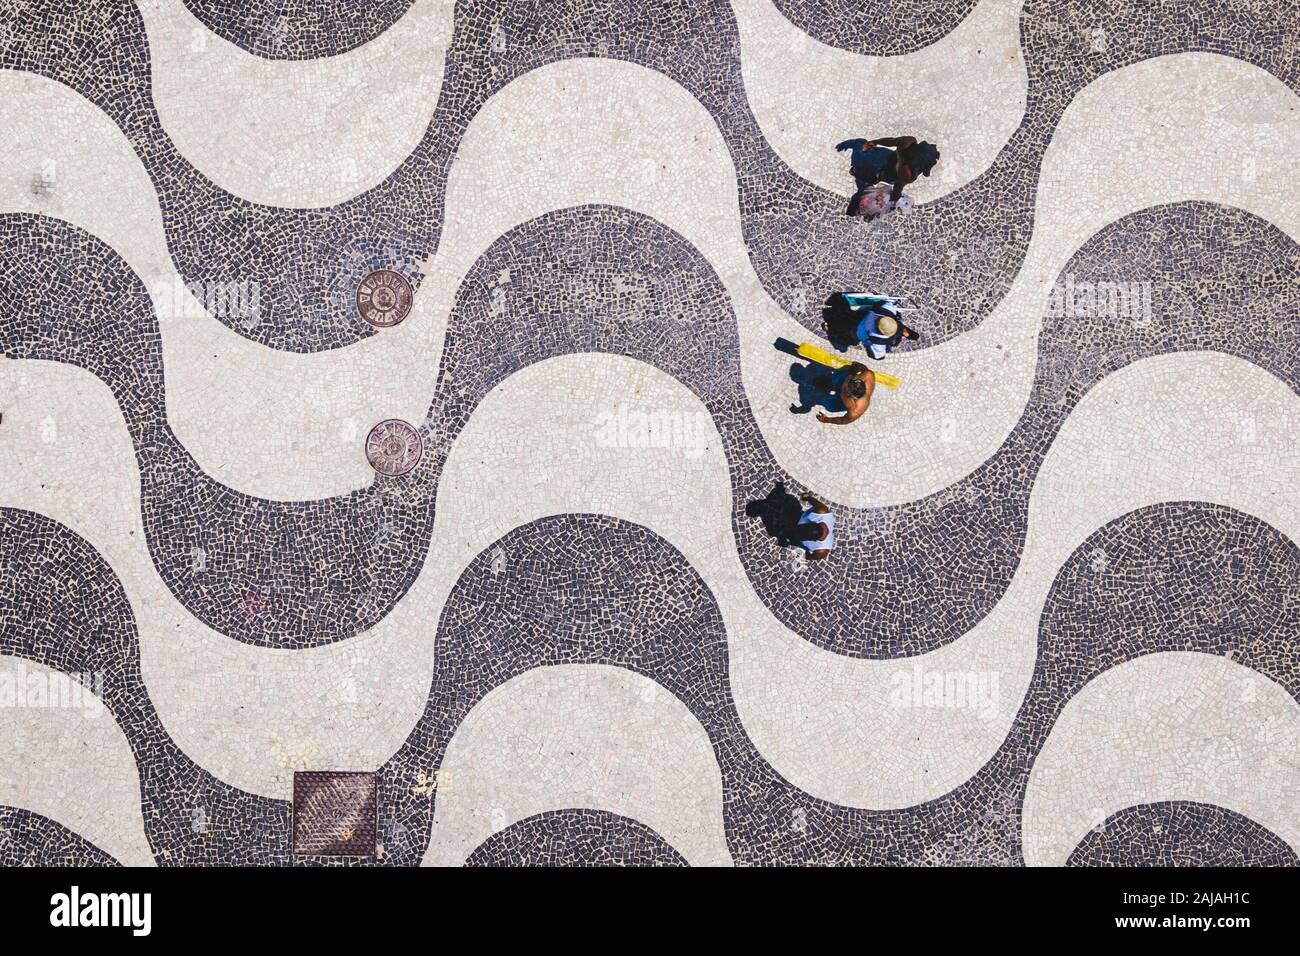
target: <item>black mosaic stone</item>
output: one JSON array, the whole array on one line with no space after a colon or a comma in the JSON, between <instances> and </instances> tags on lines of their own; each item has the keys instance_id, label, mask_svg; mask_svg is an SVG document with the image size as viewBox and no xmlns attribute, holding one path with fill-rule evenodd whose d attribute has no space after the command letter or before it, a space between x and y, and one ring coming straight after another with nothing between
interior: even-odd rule
<instances>
[{"instance_id":1,"label":"black mosaic stone","mask_svg":"<svg viewBox=\"0 0 1300 956\"><path fill-rule=\"evenodd\" d=\"M1259 520L1220 505L1172 502L1133 511L1090 536L1064 565L1050 593L1040 626L1038 659L1026 698L1002 746L971 780L942 797L905 810L854 810L811 797L780 777L746 736L729 688L728 646L720 615L702 580L671 546L648 530L606 516L565 515L539 519L504 536L468 567L449 597L440 622L433 692L423 717L401 750L384 766L382 805L393 814L386 826L408 838L409 849L396 857L413 862L422 852L415 835L426 832L436 793L417 792L416 781L438 767L455 726L492 689L536 666L588 663L621 666L654 680L684 703L708 734L723 773L725 832L735 861L750 864L946 864L1021 865L1020 807L1033 763L1064 703L1101 672L1144 654L1177 650L1226 655L1282 684L1293 697L1300 697L1300 556L1294 543ZM1188 585L1191 577L1212 581L1215 592L1253 596L1251 608L1221 612L1225 625L1208 632L1199 615L1207 588ZM1094 572L1090 556L1099 548L1110 556L1106 574ZM504 552L510 574L493 573L493 560ZM1163 568L1160 576L1146 573L1153 563Z\"/></svg>"},{"instance_id":2,"label":"black mosaic stone","mask_svg":"<svg viewBox=\"0 0 1300 956\"><path fill-rule=\"evenodd\" d=\"M250 53L272 60L305 60L339 55L362 45L377 37L406 13L412 4L411 0L227 0L182 0L190 12L213 32Z\"/></svg>"},{"instance_id":3,"label":"black mosaic stone","mask_svg":"<svg viewBox=\"0 0 1300 956\"><path fill-rule=\"evenodd\" d=\"M1287 843L1263 826L1242 815L1218 806L1188 801L1171 801L1130 807L1112 815L1083 839L1066 861L1069 866L1137 867L1141 866L1182 867L1299 866L1300 859Z\"/></svg>"},{"instance_id":4,"label":"black mosaic stone","mask_svg":"<svg viewBox=\"0 0 1300 956\"><path fill-rule=\"evenodd\" d=\"M686 860L653 830L635 820L602 810L574 808L543 813L519 821L494 834L477 847L466 860L466 865L482 867L524 866L534 867L650 866L687 866Z\"/></svg>"},{"instance_id":5,"label":"black mosaic stone","mask_svg":"<svg viewBox=\"0 0 1300 956\"><path fill-rule=\"evenodd\" d=\"M71 676L92 674L103 677L103 703L122 731L132 751L139 773L145 835L159 865L285 865L290 862L291 816L289 802L266 799L229 786L195 764L175 745L158 716L140 674L139 645L132 608L115 574L94 548L67 528L46 517L21 509L0 508L0 654L22 658Z\"/></svg>"},{"instance_id":6,"label":"black mosaic stone","mask_svg":"<svg viewBox=\"0 0 1300 956\"><path fill-rule=\"evenodd\" d=\"M821 43L867 55L899 55L916 51L941 39L959 25L975 7L978 0L773 0L774 6L790 21Z\"/></svg>"},{"instance_id":7,"label":"black mosaic stone","mask_svg":"<svg viewBox=\"0 0 1300 956\"><path fill-rule=\"evenodd\" d=\"M418 573L431 533L436 472L427 459L406 474L392 479L377 475L370 485L346 495L306 502L273 501L237 492L204 473L167 424L160 336L149 296L141 281L103 241L63 221L36 216L5 215L0 216L0 245L10 253L0 260L0 291L9 304L0 314L0 333L6 357L58 360L90 370L112 389L130 432L141 474L141 500L146 538L154 564L179 601L212 628L247 643L289 648L320 645L357 633L377 622L407 590Z\"/></svg>"},{"instance_id":8,"label":"black mosaic stone","mask_svg":"<svg viewBox=\"0 0 1300 956\"><path fill-rule=\"evenodd\" d=\"M438 382L421 432L427 453L413 473L320 501L276 502L240 494L205 475L168 427L158 324L142 282L105 243L57 219L0 215L0 336L6 357L67 362L91 371L113 390L135 446L148 548L163 582L198 619L234 640L294 650L334 642L373 627L411 586L429 547L437 482L453 443L484 395L511 374L542 359L584 351L622 354L658 367L693 390L714 420L731 475L735 544L757 595L795 633L838 654L891 659L930 651L966 633L1000 600L1021 556L1029 490L1061 424L1094 383L1133 362L1170 351L1217 349L1254 363L1297 391L1297 250L1284 233L1245 212L1199 201L1146 208L1100 230L1064 268L1075 282L1152 282L1153 321L1116 337L1101 316L1045 317L1030 400L1002 447L973 473L938 494L892 508L836 510L841 540L831 562L802 571L744 510L785 476L762 437L741 384L737 320L723 284L689 242L644 215L597 205L552 212L501 235L464 278L450 320ZM495 687L533 667L580 662L628 667L667 688L701 721L722 770L727 842L738 863L1021 864L1020 810L1030 769L1062 707L1092 678L1142 654L1179 650L1227 656L1300 696L1300 564L1295 543L1260 521L1219 505L1175 501L1139 509L1095 531L1059 570L1043 611L1031 686L1002 746L970 780L939 798L904 810L862 811L815 799L783 779L749 741L730 695L728 640L713 597L684 557L650 530L600 515L554 515L509 532L468 567L443 608L433 682L424 715L379 773L377 860L293 854L291 805L229 787L196 765L172 742L147 695L131 606L110 567L84 540L46 516L0 508L0 651L68 673L103 675L103 700L129 743L139 771L145 834L160 864L411 865L426 851L436 795L423 786L466 713ZM151 98L148 42L136 6L123 0L19 2L0 32L0 67L32 71L68 84L118 123L154 182L176 268L189 280L257 282L263 306L255 321L215 315L241 335L275 348L307 352L346 346L374 332L355 312L356 282L375 269L397 269L416 283L439 240L447 173L465 129L489 97L526 72L570 57L601 56L642 64L682 84L715 119L736 168L742 227L753 267L773 298L811 329L827 292L865 286L912 295L926 347L979 324L1007 291L1030 239L1040 160L1069 101L1097 76L1149 57L1195 49L1239 57L1298 87L1293 12L1286 3L1027 0L1020 26L1030 85L1025 117L989 171L913 214L866 228L841 216L843 200L793 174L766 143L745 98L735 20L724 0L620 3L460 2L438 103L422 142L382 184L330 209L279 209L232 197L196 171L164 134ZM1259 826L1225 809L1177 801L1122 810L1075 848L1071 863L1295 863L1295 853ZM356 48L401 15L407 0L357 7L327 0L245 3L185 0L210 28L262 57L293 60ZM472 854L471 864L681 863L653 830L602 810L555 809L496 833ZM888 8L908 20L888 30L875 3L778 0L782 13L828 43L878 53L902 53L952 30L971 4L905 0ZM55 822L29 811L0 808L0 863L115 862ZM508 555L509 578L492 573L494 554Z\"/></svg>"},{"instance_id":9,"label":"black mosaic stone","mask_svg":"<svg viewBox=\"0 0 1300 956\"><path fill-rule=\"evenodd\" d=\"M96 866L113 867L121 865L116 859L66 827L40 814L9 806L0 806L0 867L89 867Z\"/></svg>"}]
</instances>

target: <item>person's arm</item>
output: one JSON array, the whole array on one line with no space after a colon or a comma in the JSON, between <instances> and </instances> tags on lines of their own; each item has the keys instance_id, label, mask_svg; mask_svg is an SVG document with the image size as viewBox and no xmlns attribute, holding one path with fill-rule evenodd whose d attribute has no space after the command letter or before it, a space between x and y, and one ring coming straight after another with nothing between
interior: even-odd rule
<instances>
[{"instance_id":1,"label":"person's arm","mask_svg":"<svg viewBox=\"0 0 1300 956\"><path fill-rule=\"evenodd\" d=\"M914 181L916 177L908 165L900 156L896 163L895 182L890 193L890 200L895 203L902 197L904 187Z\"/></svg>"},{"instance_id":2,"label":"person's arm","mask_svg":"<svg viewBox=\"0 0 1300 956\"><path fill-rule=\"evenodd\" d=\"M895 162L895 182L890 194L890 200L896 203L902 196L904 187L915 180L916 176L904 159L903 151L917 144L917 138L910 136L885 138L874 141L877 145L894 147L897 151Z\"/></svg>"},{"instance_id":3,"label":"person's arm","mask_svg":"<svg viewBox=\"0 0 1300 956\"><path fill-rule=\"evenodd\" d=\"M916 137L908 136L892 137L881 138L871 141L875 145L895 148L900 150L909 148L917 143Z\"/></svg>"},{"instance_id":4,"label":"person's arm","mask_svg":"<svg viewBox=\"0 0 1300 956\"><path fill-rule=\"evenodd\" d=\"M869 142L861 138L855 138L846 140L840 143L835 147L837 151L842 151L855 148Z\"/></svg>"},{"instance_id":5,"label":"person's arm","mask_svg":"<svg viewBox=\"0 0 1300 956\"><path fill-rule=\"evenodd\" d=\"M809 505L815 513L824 514L829 512L829 507L807 491L799 495L799 499Z\"/></svg>"},{"instance_id":6,"label":"person's arm","mask_svg":"<svg viewBox=\"0 0 1300 956\"><path fill-rule=\"evenodd\" d=\"M848 406L845 414L839 417L833 418L822 412L817 413L817 419L821 422L827 424L844 425L856 421L866 411L869 404L869 398L864 398L856 401L852 406Z\"/></svg>"}]
</instances>

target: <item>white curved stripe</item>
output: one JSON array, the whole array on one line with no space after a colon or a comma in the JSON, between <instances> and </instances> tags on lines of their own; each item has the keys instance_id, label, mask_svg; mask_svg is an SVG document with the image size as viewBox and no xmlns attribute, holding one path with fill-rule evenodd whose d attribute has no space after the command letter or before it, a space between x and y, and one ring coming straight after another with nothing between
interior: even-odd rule
<instances>
[{"instance_id":1,"label":"white curved stripe","mask_svg":"<svg viewBox=\"0 0 1300 956\"><path fill-rule=\"evenodd\" d=\"M1285 689L1257 672L1221 657L1188 652L1149 655L1103 672L1071 699L1057 719L1033 767L1024 800L1022 824L1025 860L1028 865L1061 866L1084 836L1120 809L1151 802L1190 799L1240 812L1300 850L1300 770L1300 708Z\"/></svg>"},{"instance_id":2,"label":"white curved stripe","mask_svg":"<svg viewBox=\"0 0 1300 956\"><path fill-rule=\"evenodd\" d=\"M1216 353L1179 353L1145 361L1111 376L1086 397L1067 422L1042 468L1033 494L1025 558L1005 597L987 620L947 647L903 662L854 660L817 648L782 626L757 599L739 561L730 529L730 483L717 434L698 399L668 377L626 359L592 356L559 358L519 371L481 403L452 450L439 488L437 540L453 551L432 561L453 582L467 563L515 526L552 513L593 510L650 527L679 549L712 590L728 631L733 692L748 734L781 774L813 794L841 804L882 808L909 806L940 795L970 777L1001 744L1023 697L1035 660L1038 619L1049 588L1063 562L1095 529L1135 508L1158 501L1184 498L1218 501L1256 515L1300 540L1300 520L1284 492L1300 479L1300 405L1286 386L1251 364ZM910 707L894 691L919 668L922 675L974 675L991 694L959 708ZM573 394L638 396L625 402L575 407ZM670 440L666 448L641 440L641 414ZM509 480L483 482L483 468L510 460ZM443 516L474 515L443 524Z\"/></svg>"},{"instance_id":3,"label":"white curved stripe","mask_svg":"<svg viewBox=\"0 0 1300 956\"><path fill-rule=\"evenodd\" d=\"M579 807L609 810L650 826L693 865L730 865L723 824L721 774L705 730L681 702L655 682L627 670L600 665L571 665L531 669L493 690L475 705L455 732L442 762L430 843L424 859L424 865L460 865L487 837L522 819L545 811Z\"/></svg>"},{"instance_id":4,"label":"white curved stripe","mask_svg":"<svg viewBox=\"0 0 1300 956\"><path fill-rule=\"evenodd\" d=\"M127 866L155 866L155 861L144 833L138 773L133 755L123 733L98 697L88 693L80 683L74 687L61 673L21 658L0 655L0 803L39 813L67 827ZM0 829L0 843L6 838Z\"/></svg>"},{"instance_id":5,"label":"white curved stripe","mask_svg":"<svg viewBox=\"0 0 1300 956\"><path fill-rule=\"evenodd\" d=\"M818 461L817 486L837 500L861 505L890 504L937 493L994 455L1023 412L1033 382L1039 328L1051 288L1081 245L1104 226L1143 208L1193 198L1244 208L1300 241L1300 204L1292 202L1287 156L1300 149L1300 125L1292 120L1300 100L1275 77L1247 63L1211 54L1180 54L1149 60L1106 74L1079 92L1065 113L1041 163L1033 234L1022 266L1007 296L977 328L931 349L890 356L888 369L905 383L895 392L879 393L867 417L851 428L826 428L800 446L779 431L788 386L781 387L790 359L765 347L774 335L793 337L788 328L747 318L743 346L745 380L752 402L771 406L759 414L764 434L781 463L794 474L806 474L808 462ZM1112 174L1110 165L1117 142L1134 168L1160 171L1130 180ZM1236 152L1242 140L1260 150L1252 176L1242 176L1243 166L1221 159ZM1161 322L1163 288L1153 288L1154 323ZM861 468L862 461L885 463L883 467Z\"/></svg>"},{"instance_id":6,"label":"white curved stripe","mask_svg":"<svg viewBox=\"0 0 1300 956\"><path fill-rule=\"evenodd\" d=\"M907 190L919 201L929 201L961 187L989 167L1018 127L1026 104L1027 76L1020 46L1019 16L1023 0L982 0L952 32L920 50L900 56L866 56L819 43L785 18L769 0L732 0L741 36L741 61L747 97L768 143L790 168L821 187L849 197L855 187L848 171L848 153L836 153L834 146L846 138L912 135L938 144L942 158L932 172Z\"/></svg>"},{"instance_id":7,"label":"white curved stripe","mask_svg":"<svg viewBox=\"0 0 1300 956\"><path fill-rule=\"evenodd\" d=\"M942 649L905 662L854 660L816 648L780 625L753 592L737 556L730 528L730 483L717 432L697 398L662 371L621 357L586 355L553 359L516 372L481 403L452 448L439 487L431 551L416 582L392 613L363 636L327 647L290 652L251 647L216 634L193 619L161 583L147 553L139 518L138 479L121 415L108 390L82 370L45 362L0 362L0 387L10 396L4 423L19 466L0 477L0 504L42 512L70 526L99 550L123 582L140 626L144 676L155 706L179 745L202 766L237 787L287 799L293 768L377 766L398 749L422 711L432 675L434 636L446 595L471 561L512 529L545 515L574 511L607 513L651 528L680 550L715 595L729 637L733 692L746 730L764 755L792 782L834 803L882 808L912 805L942 794L972 775L1001 744L1030 678L1042 605L1059 567L1093 530L1132 509L1166 499L1214 500L1257 516L1300 541L1300 519L1285 493L1300 484L1300 405L1287 387L1253 365L1218 353L1178 353L1141 362L1109 377L1085 397L1063 428L1036 479L1024 556L1003 600L975 629ZM974 675L996 694L960 708L902 708L894 690L920 666L923 674ZM643 412L678 440L657 448L640 438L637 415ZM574 394L632 394L627 406L574 404ZM510 460L509 480L483 481L485 468Z\"/></svg>"},{"instance_id":8,"label":"white curved stripe","mask_svg":"<svg viewBox=\"0 0 1300 956\"><path fill-rule=\"evenodd\" d=\"M184 156L209 179L236 196L268 205L309 208L335 205L381 182L412 153L430 123L441 87L445 54L453 28L452 0L416 0L404 16L373 40L338 56L302 61L267 60L249 53L211 32L178 0L139 3L148 35L153 97L162 126Z\"/></svg>"},{"instance_id":9,"label":"white curved stripe","mask_svg":"<svg viewBox=\"0 0 1300 956\"><path fill-rule=\"evenodd\" d=\"M0 156L0 211L49 215L69 221L109 243L149 288L160 323L169 423L208 474L242 491L277 500L307 500L336 494L365 485L373 474L360 449L365 433L375 421L393 416L419 422L426 416L442 339L441 326L427 312L428 297L423 289L416 295L411 316L400 326L341 351L309 356L269 349L242 338L206 314L184 288L167 251L157 199L149 178L114 122L69 88L34 74L0 70L0 126L8 140ZM405 382L409 390L389 391L381 382ZM51 178L48 192L34 188L46 172ZM29 123L29 116L41 116L42 124Z\"/></svg>"},{"instance_id":10,"label":"white curved stripe","mask_svg":"<svg viewBox=\"0 0 1300 956\"><path fill-rule=\"evenodd\" d=\"M14 467L0 468L0 505L35 510L67 525L97 549L121 581L132 608L140 636L142 677L161 719L178 746L205 769L234 786L276 799L291 799L293 770L327 768L373 769L399 748L423 711L432 675L434 637L443 596L431 575L423 575L384 621L365 635L335 645L299 651L276 651L239 643L206 627L177 602L156 572L146 546L139 502L139 475L124 421L109 388L82 369L53 362L0 361L0 395L5 395L4 438Z\"/></svg>"},{"instance_id":11,"label":"white curved stripe","mask_svg":"<svg viewBox=\"0 0 1300 956\"><path fill-rule=\"evenodd\" d=\"M859 505L895 503L937 492L990 457L1019 417L1030 387L1045 292L1086 237L1112 220L1148 205L1193 197L1239 205L1300 237L1300 206L1288 201L1286 157L1300 150L1300 130L1285 121L1297 98L1273 77L1248 64L1209 54L1181 54L1147 61L1105 75L1075 97L1044 160L1034 234L1023 267L1009 295L978 328L941 346L889 359L905 386L879 396L867 419L852 428L833 429L787 411L795 396L788 356L770 347L777 336L799 341L811 337L766 297L744 253L736 207L734 171L715 125L695 100L660 74L613 60L568 61L528 73L491 99L469 127L450 174L443 242L406 323L347 349L308 356L271 351L246 340L206 317L186 318L159 293L171 426L209 474L239 490L273 499L298 500L343 493L370 480L359 444L370 424L385 417L423 419L433 387L444 322L464 273L496 237L521 222L556 208L596 201L624 205L657 217L695 244L724 278L740 321L741 360L746 387L766 440L783 467L833 499ZM53 212L97 233L164 292L174 280L151 187L115 125L53 80L0 72L0 84L24 77L0 103L12 149L0 159L16 172L0 179L0 209L42 210L42 203L62 203ZM1102 175L1119 140L1138 165L1162 173L1130 182ZM31 195L30 177L49 155L56 155L61 177L50 199ZM1246 130L1260 159L1251 180L1219 157L1230 154ZM50 118L40 135L19 119L31 111ZM1149 138L1128 142L1138 121L1154 129ZM1077 202L1080 181L1096 187L1086 206ZM1204 104L1237 104L1228 117ZM90 134L98 136L95 153L83 148ZM71 109L69 96L92 115ZM863 460L889 465L862 469Z\"/></svg>"}]
</instances>

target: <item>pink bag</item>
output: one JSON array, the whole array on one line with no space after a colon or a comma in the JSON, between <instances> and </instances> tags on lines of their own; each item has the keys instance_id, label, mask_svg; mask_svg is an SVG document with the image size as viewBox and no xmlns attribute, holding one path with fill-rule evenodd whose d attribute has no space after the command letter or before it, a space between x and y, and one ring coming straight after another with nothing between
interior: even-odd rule
<instances>
[{"instance_id":1,"label":"pink bag","mask_svg":"<svg viewBox=\"0 0 1300 956\"><path fill-rule=\"evenodd\" d=\"M862 194L854 214L865 217L876 217L889 210L889 198L892 187L888 186L880 186L866 191Z\"/></svg>"}]
</instances>

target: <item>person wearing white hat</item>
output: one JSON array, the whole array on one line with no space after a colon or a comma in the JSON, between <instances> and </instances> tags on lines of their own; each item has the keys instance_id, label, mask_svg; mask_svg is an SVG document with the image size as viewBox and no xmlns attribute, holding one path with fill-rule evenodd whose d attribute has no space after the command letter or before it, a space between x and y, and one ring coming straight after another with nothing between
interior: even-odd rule
<instances>
[{"instance_id":1,"label":"person wearing white hat","mask_svg":"<svg viewBox=\"0 0 1300 956\"><path fill-rule=\"evenodd\" d=\"M919 340L919 334L901 321L897 300L891 297L866 293L836 292L828 299L823 311L823 330L834 346L843 349L853 344L861 344L872 359L879 360L899 345L903 339Z\"/></svg>"}]
</instances>

